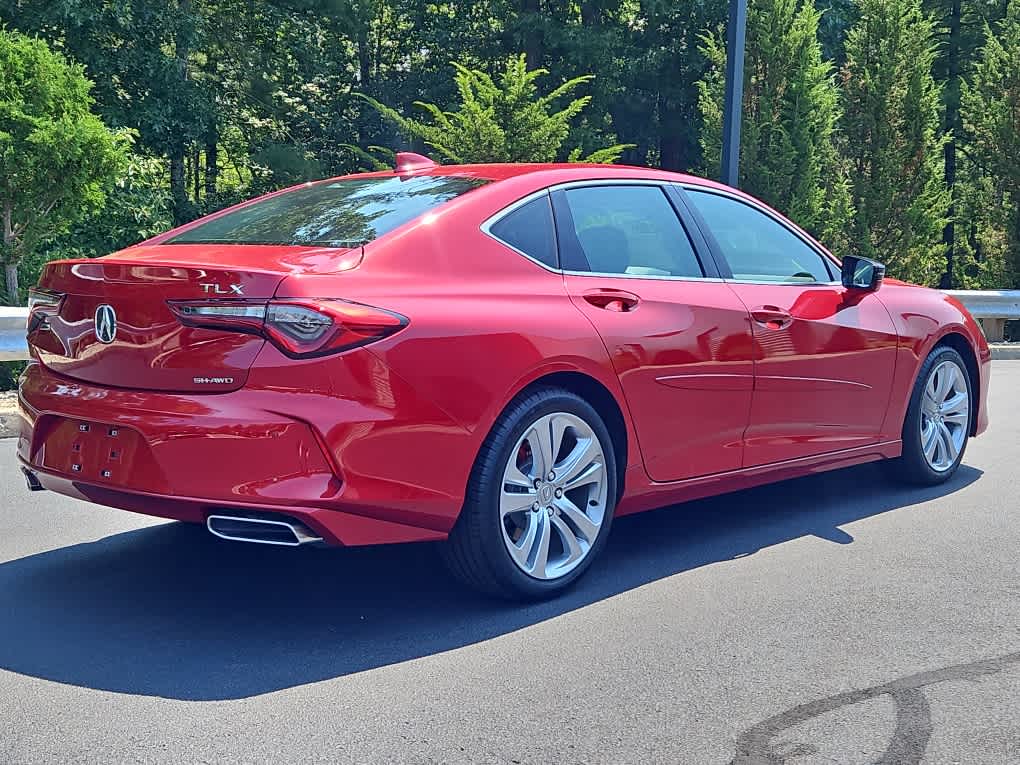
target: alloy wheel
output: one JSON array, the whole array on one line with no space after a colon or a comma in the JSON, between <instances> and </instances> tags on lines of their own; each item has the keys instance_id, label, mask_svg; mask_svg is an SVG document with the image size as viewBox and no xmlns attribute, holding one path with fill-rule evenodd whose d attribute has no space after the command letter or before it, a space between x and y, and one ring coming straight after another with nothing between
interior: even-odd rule
<instances>
[{"instance_id":1,"label":"alloy wheel","mask_svg":"<svg viewBox=\"0 0 1020 765\"><path fill-rule=\"evenodd\" d=\"M955 464L969 433L970 399L965 374L956 363L946 360L933 367L926 381L921 401L921 412L919 434L923 455L928 465L937 472L945 472Z\"/></svg>"},{"instance_id":2,"label":"alloy wheel","mask_svg":"<svg viewBox=\"0 0 1020 765\"><path fill-rule=\"evenodd\" d=\"M556 412L541 417L529 426L513 448L503 475L499 501L499 515L504 542L512 560L526 574L539 580L553 580L567 575L585 559L594 545L606 515L608 485L603 447L591 426L575 414Z\"/></svg>"}]
</instances>

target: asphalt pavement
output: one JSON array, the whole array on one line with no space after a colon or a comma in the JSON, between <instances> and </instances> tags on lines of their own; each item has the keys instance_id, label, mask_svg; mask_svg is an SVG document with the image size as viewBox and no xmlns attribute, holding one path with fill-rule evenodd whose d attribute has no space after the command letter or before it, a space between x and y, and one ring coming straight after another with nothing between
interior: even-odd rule
<instances>
[{"instance_id":1,"label":"asphalt pavement","mask_svg":"<svg viewBox=\"0 0 1020 765\"><path fill-rule=\"evenodd\" d=\"M430 545L340 550L275 549L220 541L200 529L25 490L9 439L0 443L0 762L237 763L300 762L644 763L1020 763L1020 361L996 361L993 367L989 433L970 442L964 465L949 485L926 490L898 488L875 466L863 466L620 519L605 553L577 588L557 601L525 607L489 602L452 584Z\"/></svg>"}]
</instances>

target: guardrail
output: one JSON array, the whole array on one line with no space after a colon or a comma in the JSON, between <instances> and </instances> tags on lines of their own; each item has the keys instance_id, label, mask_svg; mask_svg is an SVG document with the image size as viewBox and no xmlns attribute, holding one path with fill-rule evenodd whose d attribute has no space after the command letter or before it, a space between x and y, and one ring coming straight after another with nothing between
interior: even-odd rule
<instances>
[{"instance_id":1,"label":"guardrail","mask_svg":"<svg viewBox=\"0 0 1020 765\"><path fill-rule=\"evenodd\" d=\"M27 307L10 307L0 306L0 361L14 361L29 359L26 338L26 328L28 311Z\"/></svg>"},{"instance_id":2,"label":"guardrail","mask_svg":"<svg viewBox=\"0 0 1020 765\"><path fill-rule=\"evenodd\" d=\"M1020 319L1020 290L955 290L946 292L965 305L974 317L980 321L987 338L991 342L1002 341L1006 320ZM27 316L27 307L0 307L0 361L10 361L25 360L29 358L25 335Z\"/></svg>"},{"instance_id":3,"label":"guardrail","mask_svg":"<svg viewBox=\"0 0 1020 765\"><path fill-rule=\"evenodd\" d=\"M946 292L963 303L974 318L979 320L988 342L1001 342L1004 338L1005 321L1020 319L1020 290L951 290Z\"/></svg>"}]
</instances>

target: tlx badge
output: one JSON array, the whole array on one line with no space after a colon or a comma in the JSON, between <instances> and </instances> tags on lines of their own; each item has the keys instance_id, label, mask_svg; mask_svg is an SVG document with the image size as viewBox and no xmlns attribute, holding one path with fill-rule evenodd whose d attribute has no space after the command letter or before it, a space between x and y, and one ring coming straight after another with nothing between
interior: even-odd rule
<instances>
[{"instance_id":1,"label":"tlx badge","mask_svg":"<svg viewBox=\"0 0 1020 765\"><path fill-rule=\"evenodd\" d=\"M242 285L238 284L229 284L226 288L218 284L212 283L200 283L199 285L206 294L212 294L221 295L230 294L243 295Z\"/></svg>"}]
</instances>

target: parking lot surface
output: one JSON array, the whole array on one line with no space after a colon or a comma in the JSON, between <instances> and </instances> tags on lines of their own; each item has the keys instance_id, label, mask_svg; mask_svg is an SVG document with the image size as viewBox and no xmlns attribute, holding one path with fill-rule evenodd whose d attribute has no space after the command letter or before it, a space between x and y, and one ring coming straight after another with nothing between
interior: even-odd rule
<instances>
[{"instance_id":1,"label":"parking lot surface","mask_svg":"<svg viewBox=\"0 0 1020 765\"><path fill-rule=\"evenodd\" d=\"M878 466L863 466L620 519L605 554L576 589L556 601L523 607L487 601L452 584L430 545L340 550L278 549L219 541L200 528L161 521L25 489L9 438L0 446L0 762L375 762L638 763L1020 763L1020 416L1020 361L994 362L988 433L970 443L964 465L948 486L909 490L888 483Z\"/></svg>"}]
</instances>

